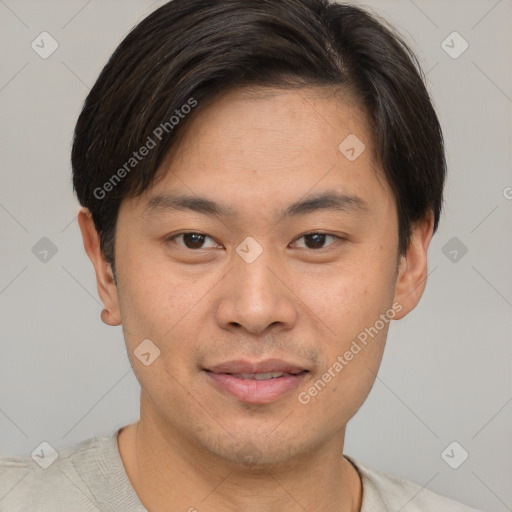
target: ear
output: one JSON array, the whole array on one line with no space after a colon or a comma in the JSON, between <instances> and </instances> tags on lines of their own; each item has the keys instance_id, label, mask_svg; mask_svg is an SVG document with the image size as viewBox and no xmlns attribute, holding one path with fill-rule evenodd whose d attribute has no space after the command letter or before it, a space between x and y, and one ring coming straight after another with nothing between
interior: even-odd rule
<instances>
[{"instance_id":1,"label":"ear","mask_svg":"<svg viewBox=\"0 0 512 512\"><path fill-rule=\"evenodd\" d=\"M84 248L94 266L96 277L98 293L105 307L101 314L101 318L104 323L113 326L121 325L121 318L119 306L118 294L111 266L105 259L101 250L100 243L100 239L90 212L87 208L82 208L78 214L78 222L82 235Z\"/></svg>"},{"instance_id":2,"label":"ear","mask_svg":"<svg viewBox=\"0 0 512 512\"><path fill-rule=\"evenodd\" d=\"M405 316L416 307L425 289L428 270L427 269L427 252L433 233L434 218L432 211L425 218L414 224L409 245L406 254L400 257L394 300L402 305L402 309L395 315L394 319L399 319Z\"/></svg>"}]
</instances>

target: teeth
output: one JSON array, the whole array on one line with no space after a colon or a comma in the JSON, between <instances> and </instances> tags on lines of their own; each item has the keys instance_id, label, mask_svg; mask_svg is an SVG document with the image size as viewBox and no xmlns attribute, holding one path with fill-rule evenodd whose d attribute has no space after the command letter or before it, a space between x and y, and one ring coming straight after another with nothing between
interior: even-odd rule
<instances>
[{"instance_id":1,"label":"teeth","mask_svg":"<svg viewBox=\"0 0 512 512\"><path fill-rule=\"evenodd\" d=\"M264 380L268 380L274 378L282 377L284 374L284 372L266 372L268 373L250 374L233 374L234 377L239 378L245 380L257 380L259 381Z\"/></svg>"},{"instance_id":2,"label":"teeth","mask_svg":"<svg viewBox=\"0 0 512 512\"><path fill-rule=\"evenodd\" d=\"M265 373L255 374L254 378L257 380L267 380L273 378L277 378L282 376L285 374L282 372L267 372L269 373Z\"/></svg>"}]
</instances>

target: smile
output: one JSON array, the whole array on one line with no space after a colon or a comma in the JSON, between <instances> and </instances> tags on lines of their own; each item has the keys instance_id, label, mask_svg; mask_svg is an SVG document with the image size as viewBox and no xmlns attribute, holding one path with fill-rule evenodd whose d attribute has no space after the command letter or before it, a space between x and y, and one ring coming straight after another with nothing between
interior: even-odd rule
<instances>
[{"instance_id":1,"label":"smile","mask_svg":"<svg viewBox=\"0 0 512 512\"><path fill-rule=\"evenodd\" d=\"M257 363L252 363L244 361L232 361L204 369L209 382L216 390L241 402L257 404L266 404L274 402L296 390L309 372L302 366L276 359L270 359Z\"/></svg>"}]
</instances>

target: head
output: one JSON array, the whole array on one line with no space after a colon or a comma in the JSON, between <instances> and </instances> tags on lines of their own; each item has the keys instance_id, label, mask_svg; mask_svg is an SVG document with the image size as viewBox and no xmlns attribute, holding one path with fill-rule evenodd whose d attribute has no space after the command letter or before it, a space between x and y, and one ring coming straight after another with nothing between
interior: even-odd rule
<instances>
[{"instance_id":1,"label":"head","mask_svg":"<svg viewBox=\"0 0 512 512\"><path fill-rule=\"evenodd\" d=\"M83 209L79 216L85 247L95 267L100 296L107 310L103 320L112 325L122 324L130 360L142 388L141 414L187 440L189 445L232 461L239 460L245 446L257 451L261 463L283 462L318 447L341 432L368 395L379 367L391 319L400 319L416 306L425 288L427 248L440 218L445 167L442 133L418 64L411 50L385 22L359 8L317 0L218 0L173 0L155 11L130 32L113 54L87 98L76 126L72 155L74 187ZM237 359L254 363L278 358L302 372L294 389L271 400L233 398L211 375ZM137 347L147 339L157 357L147 366L137 357Z\"/></svg>"}]
</instances>

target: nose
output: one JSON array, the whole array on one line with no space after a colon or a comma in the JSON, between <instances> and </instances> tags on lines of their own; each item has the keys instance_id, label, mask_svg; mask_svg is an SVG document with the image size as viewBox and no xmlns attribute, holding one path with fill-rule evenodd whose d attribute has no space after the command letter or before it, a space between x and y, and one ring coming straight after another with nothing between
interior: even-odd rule
<instances>
[{"instance_id":1,"label":"nose","mask_svg":"<svg viewBox=\"0 0 512 512\"><path fill-rule=\"evenodd\" d=\"M270 328L292 329L297 320L298 313L297 306L298 300L293 291L293 283L289 283L290 277L284 270L283 264L279 264L271 255L271 250L264 250L256 260L249 263L235 253L232 271L227 275L216 310L216 315L219 326L225 329L243 329L252 334L260 335Z\"/></svg>"}]
</instances>

